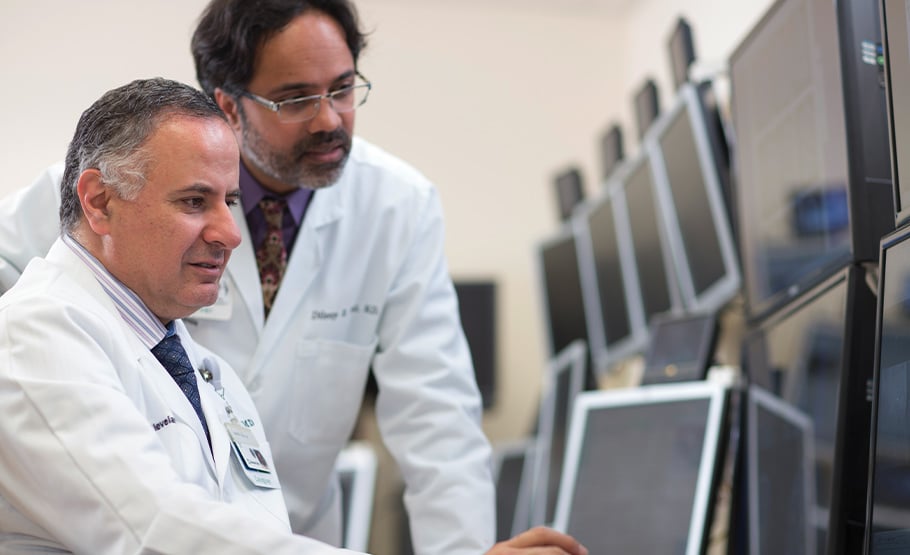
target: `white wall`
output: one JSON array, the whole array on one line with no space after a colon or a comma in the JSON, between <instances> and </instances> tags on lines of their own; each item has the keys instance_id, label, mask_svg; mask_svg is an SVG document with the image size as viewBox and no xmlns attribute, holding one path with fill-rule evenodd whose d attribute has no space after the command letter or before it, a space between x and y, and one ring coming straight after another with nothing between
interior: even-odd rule
<instances>
[{"instance_id":1,"label":"white wall","mask_svg":"<svg viewBox=\"0 0 910 555\"><path fill-rule=\"evenodd\" d=\"M596 149L599 135L611 120L623 122L628 152L634 150L631 97L648 75L656 77L664 105L670 101L669 64L666 57L666 39L678 15L685 15L694 29L700 59L720 65L771 0L641 0L621 17L556 13L557 8L521 10L518 3L472 2L422 2L418 0L360 0L361 16L372 34L360 68L376 84L369 103L358 114L358 133L414 163L438 184L448 219L447 250L453 275L460 278L494 278L500 283L500 393L497 407L486 416L486 428L493 440L525 434L531 424L544 354L544 339L532 255L534 244L556 228L556 209L550 181L554 173L570 163L580 164L592 194L600 171ZM138 77L164 76L195 84L188 41L204 0L82 0L6 0L0 3L0 71L4 85L0 90L0 162L5 171L0 196L26 185L44 166L62 157L80 112L105 91Z\"/></svg>"}]
</instances>

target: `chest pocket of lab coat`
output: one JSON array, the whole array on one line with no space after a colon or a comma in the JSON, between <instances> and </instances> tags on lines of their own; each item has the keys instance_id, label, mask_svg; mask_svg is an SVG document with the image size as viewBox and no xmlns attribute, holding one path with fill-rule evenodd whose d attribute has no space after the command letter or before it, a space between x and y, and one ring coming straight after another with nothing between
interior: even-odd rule
<instances>
[{"instance_id":1,"label":"chest pocket of lab coat","mask_svg":"<svg viewBox=\"0 0 910 555\"><path fill-rule=\"evenodd\" d=\"M340 445L346 443L352 431L361 406L369 367L377 345L376 340L367 345L321 340L303 340L298 346L294 383L295 393L291 398L295 399L294 406L288 408L292 413L290 417L290 434L301 442Z\"/></svg>"}]
</instances>

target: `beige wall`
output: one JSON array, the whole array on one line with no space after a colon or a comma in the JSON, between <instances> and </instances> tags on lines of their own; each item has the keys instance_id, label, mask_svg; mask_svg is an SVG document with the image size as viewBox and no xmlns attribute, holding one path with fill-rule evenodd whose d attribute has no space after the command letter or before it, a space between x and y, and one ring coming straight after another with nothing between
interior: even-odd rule
<instances>
[{"instance_id":1,"label":"beige wall","mask_svg":"<svg viewBox=\"0 0 910 555\"><path fill-rule=\"evenodd\" d=\"M550 178L569 163L580 164L593 194L600 170L596 150L598 136L610 121L623 122L628 152L634 150L630 97L648 75L656 77L664 106L671 100L666 39L678 15L686 15L693 27L703 72L722 67L730 51L769 4L771 0L640 0L619 15L607 16L602 9L587 15L581 8L564 15L546 6L522 10L520 2L429 2L417 0L361 0L363 22L373 31L360 68L376 84L369 104L358 113L358 133L412 162L438 184L448 219L447 250L453 275L459 278L493 278L499 283L500 387L497 408L486 415L486 429L493 440L520 436L530 427L544 356L544 342L532 255L534 244L556 228L556 213ZM62 157L79 114L104 91L135 78L160 75L196 84L187 43L204 0L84 0L7 0L0 3L0 71L4 85L0 90L0 160L6 176L0 183L0 196L26 185L46 165Z\"/></svg>"}]
</instances>

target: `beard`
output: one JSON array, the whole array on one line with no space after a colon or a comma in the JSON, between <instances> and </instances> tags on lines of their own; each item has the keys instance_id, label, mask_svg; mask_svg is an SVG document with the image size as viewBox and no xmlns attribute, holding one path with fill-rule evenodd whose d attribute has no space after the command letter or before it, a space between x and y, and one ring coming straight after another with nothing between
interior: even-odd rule
<instances>
[{"instance_id":1,"label":"beard","mask_svg":"<svg viewBox=\"0 0 910 555\"><path fill-rule=\"evenodd\" d=\"M342 126L330 132L322 132L309 135L296 143L287 151L275 150L256 129L247 120L241 111L242 126L242 142L240 149L243 158L271 178L289 186L297 188L319 189L330 186L337 182L341 175L350 153L352 142L351 136ZM308 152L323 151L338 147L342 148L344 154L337 162L318 164L306 163L305 156Z\"/></svg>"}]
</instances>

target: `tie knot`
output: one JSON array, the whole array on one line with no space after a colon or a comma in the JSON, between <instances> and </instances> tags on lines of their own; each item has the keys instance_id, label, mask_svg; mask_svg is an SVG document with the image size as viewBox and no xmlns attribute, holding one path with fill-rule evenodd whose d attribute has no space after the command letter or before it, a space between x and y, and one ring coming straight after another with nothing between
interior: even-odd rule
<instances>
[{"instance_id":1,"label":"tie knot","mask_svg":"<svg viewBox=\"0 0 910 555\"><path fill-rule=\"evenodd\" d=\"M179 335L171 334L162 339L152 350L153 354L174 378L186 376L188 374L192 375L194 371L187 354L181 343Z\"/></svg>"},{"instance_id":2,"label":"tie knot","mask_svg":"<svg viewBox=\"0 0 910 555\"><path fill-rule=\"evenodd\" d=\"M283 198L265 197L259 201L259 206L270 229L281 229L284 211L287 205L287 201Z\"/></svg>"}]
</instances>

